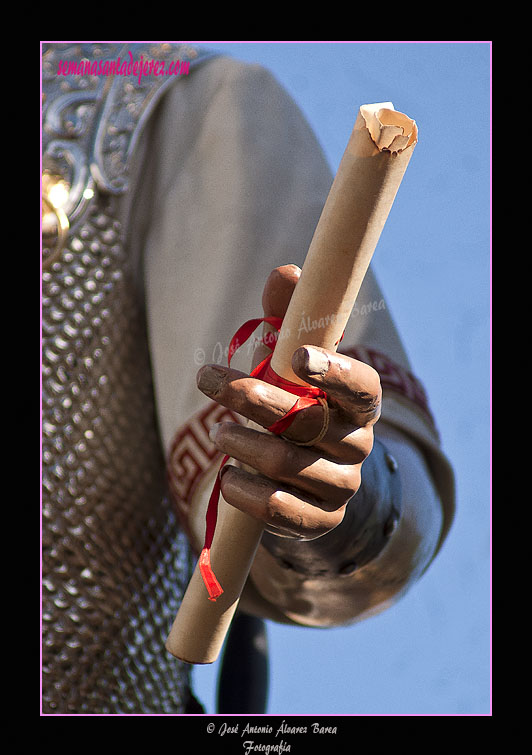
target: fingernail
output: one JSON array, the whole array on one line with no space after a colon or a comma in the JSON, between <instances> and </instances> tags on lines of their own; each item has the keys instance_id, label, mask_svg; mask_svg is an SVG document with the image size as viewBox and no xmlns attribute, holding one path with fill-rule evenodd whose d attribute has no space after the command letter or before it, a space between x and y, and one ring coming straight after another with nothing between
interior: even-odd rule
<instances>
[{"instance_id":1,"label":"fingernail","mask_svg":"<svg viewBox=\"0 0 532 755\"><path fill-rule=\"evenodd\" d=\"M221 469L219 473L219 477L221 481L222 478L229 469L234 467L233 465L228 463L229 464L225 464Z\"/></svg>"},{"instance_id":2,"label":"fingernail","mask_svg":"<svg viewBox=\"0 0 532 755\"><path fill-rule=\"evenodd\" d=\"M203 393L209 396L216 395L219 391L224 378L226 374L226 369L209 365L200 369L197 376L197 386Z\"/></svg>"},{"instance_id":3,"label":"fingernail","mask_svg":"<svg viewBox=\"0 0 532 755\"><path fill-rule=\"evenodd\" d=\"M306 356L305 363L305 371L310 375L319 375L324 376L329 368L329 359L322 351L312 348L305 348Z\"/></svg>"},{"instance_id":4,"label":"fingernail","mask_svg":"<svg viewBox=\"0 0 532 755\"><path fill-rule=\"evenodd\" d=\"M221 423L217 423L213 425L212 425L209 431L209 436L210 440L214 443L216 442L217 435L218 435Z\"/></svg>"}]
</instances>

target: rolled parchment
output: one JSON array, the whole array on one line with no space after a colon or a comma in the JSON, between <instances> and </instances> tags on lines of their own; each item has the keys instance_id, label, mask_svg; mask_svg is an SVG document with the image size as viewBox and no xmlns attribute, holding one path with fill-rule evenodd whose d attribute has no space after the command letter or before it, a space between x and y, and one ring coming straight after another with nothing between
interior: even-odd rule
<instances>
[{"instance_id":1,"label":"rolled parchment","mask_svg":"<svg viewBox=\"0 0 532 755\"><path fill-rule=\"evenodd\" d=\"M391 102L361 106L352 132L319 220L297 285L287 310L271 362L272 369L285 380L306 385L291 369L293 351L305 344L335 350L342 336L388 215L417 141L416 122L394 109ZM167 650L181 660L196 664L212 663L217 659L249 573L263 532L263 524L226 503L220 495L218 521L211 549L211 565L224 591L216 601L209 600L199 569L195 569L166 643Z\"/></svg>"}]
</instances>

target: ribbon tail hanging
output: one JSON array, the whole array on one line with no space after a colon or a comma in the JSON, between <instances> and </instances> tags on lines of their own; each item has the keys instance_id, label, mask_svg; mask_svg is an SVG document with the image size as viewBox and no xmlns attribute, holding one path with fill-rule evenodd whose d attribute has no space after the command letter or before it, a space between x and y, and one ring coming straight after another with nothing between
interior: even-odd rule
<instances>
[{"instance_id":1,"label":"ribbon tail hanging","mask_svg":"<svg viewBox=\"0 0 532 755\"><path fill-rule=\"evenodd\" d=\"M272 354L270 354L251 372L251 376L277 386L299 397L287 414L267 429L278 436L289 427L298 412L307 407L320 402L326 395L322 390L308 386L297 385L283 379L272 370L270 364ZM221 472L230 457L226 455L222 460L210 498L206 515L206 532L204 544L199 560L199 567L201 575L208 593L209 600L214 601L223 593L223 589L217 579L211 566L210 551L215 531L219 498L221 490ZM279 331L282 323L281 318L267 317L254 319L244 323L233 337L230 344L228 356L228 365L236 350L247 340L260 323L267 322Z\"/></svg>"}]
</instances>

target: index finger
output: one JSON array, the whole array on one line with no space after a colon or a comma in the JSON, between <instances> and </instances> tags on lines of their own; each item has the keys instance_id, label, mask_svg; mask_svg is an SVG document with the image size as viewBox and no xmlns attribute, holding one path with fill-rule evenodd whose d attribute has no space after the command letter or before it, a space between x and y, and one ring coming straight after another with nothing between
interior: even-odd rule
<instances>
[{"instance_id":1,"label":"index finger","mask_svg":"<svg viewBox=\"0 0 532 755\"><path fill-rule=\"evenodd\" d=\"M342 354L314 346L302 346L295 351L292 361L294 372L304 381L325 391L331 403L340 407L357 426L373 425L379 418L381 409L382 391L379 374L369 365Z\"/></svg>"}]
</instances>

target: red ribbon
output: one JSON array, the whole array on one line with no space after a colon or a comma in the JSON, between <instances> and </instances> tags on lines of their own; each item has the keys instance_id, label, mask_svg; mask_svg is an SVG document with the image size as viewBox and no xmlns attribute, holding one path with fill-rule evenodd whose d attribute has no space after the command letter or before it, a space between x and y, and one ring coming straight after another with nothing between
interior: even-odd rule
<instances>
[{"instance_id":1,"label":"red ribbon","mask_svg":"<svg viewBox=\"0 0 532 755\"><path fill-rule=\"evenodd\" d=\"M273 351L250 373L251 376L273 385L277 386L299 397L290 410L280 419L267 428L273 434L280 435L290 426L298 412L305 408L320 403L319 398L326 398L326 393L319 388L297 384L282 378L272 369L270 364ZM216 526L219 496L221 489L221 472L230 457L226 455L222 460L210 498L206 514L206 531L204 543L199 560L199 568L208 593L209 600L214 601L224 592L214 574L210 559L210 551ZM260 324L265 322L271 325L277 330L277 335L269 334L277 341L283 318L271 317L265 317L249 320L240 327L231 340L228 353L228 367L234 354L248 339ZM265 345L269 345L265 339L262 340Z\"/></svg>"}]
</instances>

